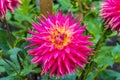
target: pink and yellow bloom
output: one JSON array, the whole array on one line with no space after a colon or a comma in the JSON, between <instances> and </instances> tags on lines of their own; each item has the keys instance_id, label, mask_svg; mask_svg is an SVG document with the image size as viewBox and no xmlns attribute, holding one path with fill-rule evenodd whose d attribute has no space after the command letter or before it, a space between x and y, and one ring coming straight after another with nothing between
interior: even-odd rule
<instances>
[{"instance_id":1,"label":"pink and yellow bloom","mask_svg":"<svg viewBox=\"0 0 120 80\"><path fill-rule=\"evenodd\" d=\"M75 19L71 18L73 17L72 14L68 14L65 16L61 13L63 12L60 12L55 15L53 14L52 16L48 15L48 18L44 17L44 20L43 20L39 18L38 21L39 22L33 22L32 25L33 30L29 30L29 33L33 36L29 38L27 38L27 40L32 43L26 47L29 48L29 47L33 48L29 50L28 53L30 55L34 56L33 60L32 58L32 63L41 64L42 66L42 74L50 73L50 77L52 75L62 76L60 75L64 76L65 74L74 73L75 70L77 70L77 66L78 66L82 69L84 69L83 63L87 64L88 62L88 57L92 55L89 53L93 50L88 46L92 46L92 43L88 41L91 37L89 36L84 36L83 33L85 30L86 26L80 26L81 22L77 22L75 17Z\"/></svg>"},{"instance_id":2,"label":"pink and yellow bloom","mask_svg":"<svg viewBox=\"0 0 120 80\"><path fill-rule=\"evenodd\" d=\"M110 28L110 29L118 32L120 36L120 0L105 0L102 4L102 6L101 15L106 25L106 28Z\"/></svg>"},{"instance_id":3,"label":"pink and yellow bloom","mask_svg":"<svg viewBox=\"0 0 120 80\"><path fill-rule=\"evenodd\" d=\"M12 12L14 12L14 8L18 6L21 2L20 0L0 0L0 19L4 16L5 17L7 11L10 10Z\"/></svg>"}]
</instances>

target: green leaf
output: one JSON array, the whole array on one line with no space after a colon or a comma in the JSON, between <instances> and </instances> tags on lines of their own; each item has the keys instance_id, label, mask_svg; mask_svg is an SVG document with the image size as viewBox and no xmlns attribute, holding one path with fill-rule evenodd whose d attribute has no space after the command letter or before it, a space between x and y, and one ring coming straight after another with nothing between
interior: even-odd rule
<instances>
[{"instance_id":1,"label":"green leaf","mask_svg":"<svg viewBox=\"0 0 120 80\"><path fill-rule=\"evenodd\" d=\"M17 57L18 52L22 50L18 48L12 48L14 49L10 49L8 52L9 55L10 53L10 58L12 61L12 63L16 66L13 66L17 69L15 70L20 70L20 68Z\"/></svg>"},{"instance_id":2,"label":"green leaf","mask_svg":"<svg viewBox=\"0 0 120 80\"><path fill-rule=\"evenodd\" d=\"M11 38L9 35L7 31L0 29L0 49L2 49L4 54L5 53L14 45L12 45L15 39L15 38L11 33Z\"/></svg>"},{"instance_id":3,"label":"green leaf","mask_svg":"<svg viewBox=\"0 0 120 80\"><path fill-rule=\"evenodd\" d=\"M31 64L25 67L24 68L21 73L21 75L25 76L26 75L32 72L34 73L38 73L42 70L40 68L36 68L36 65L35 64Z\"/></svg>"},{"instance_id":4,"label":"green leaf","mask_svg":"<svg viewBox=\"0 0 120 80\"><path fill-rule=\"evenodd\" d=\"M0 49L2 49L4 53L5 52L9 50L8 39L8 35L6 31L5 30L1 30L0 28ZM3 36L3 34L4 34L4 35Z\"/></svg>"},{"instance_id":5,"label":"green leaf","mask_svg":"<svg viewBox=\"0 0 120 80\"><path fill-rule=\"evenodd\" d=\"M93 79L98 71L96 70L92 70L94 71L90 72L86 78L86 80L93 80Z\"/></svg>"},{"instance_id":6,"label":"green leaf","mask_svg":"<svg viewBox=\"0 0 120 80\"><path fill-rule=\"evenodd\" d=\"M63 79L62 77L58 80L76 80L76 75L73 75L72 73L68 75L63 76L65 77Z\"/></svg>"},{"instance_id":7,"label":"green leaf","mask_svg":"<svg viewBox=\"0 0 120 80\"><path fill-rule=\"evenodd\" d=\"M76 80L76 75L75 74L73 75L74 74L70 74L68 75L64 75L64 77L61 77L57 80ZM45 74L47 75L42 76L42 80L48 80L49 76L49 74ZM50 76L50 80L56 80L56 76L52 76L51 78Z\"/></svg>"},{"instance_id":8,"label":"green leaf","mask_svg":"<svg viewBox=\"0 0 120 80\"><path fill-rule=\"evenodd\" d=\"M22 77L16 76L18 75L12 76L11 75L6 77L0 78L0 80L27 80L25 79L20 78Z\"/></svg>"},{"instance_id":9,"label":"green leaf","mask_svg":"<svg viewBox=\"0 0 120 80\"><path fill-rule=\"evenodd\" d=\"M6 15L8 21L9 20L10 20L12 16L10 12L8 11Z\"/></svg>"},{"instance_id":10,"label":"green leaf","mask_svg":"<svg viewBox=\"0 0 120 80\"><path fill-rule=\"evenodd\" d=\"M112 53L112 54L114 58L115 62L120 62L120 45L118 44L113 48Z\"/></svg>"},{"instance_id":11,"label":"green leaf","mask_svg":"<svg viewBox=\"0 0 120 80\"><path fill-rule=\"evenodd\" d=\"M103 71L101 74L100 72L100 76L99 74L100 78L104 79L105 80L119 80L120 78L120 73L112 70L107 70Z\"/></svg>"},{"instance_id":12,"label":"green leaf","mask_svg":"<svg viewBox=\"0 0 120 80\"><path fill-rule=\"evenodd\" d=\"M84 22L89 26L86 27L89 32L90 33L95 37L97 35L102 33L102 24L99 22L102 21L98 18L93 19L90 17L88 17Z\"/></svg>"},{"instance_id":13,"label":"green leaf","mask_svg":"<svg viewBox=\"0 0 120 80\"><path fill-rule=\"evenodd\" d=\"M111 47L106 46L102 47L100 51L96 56L94 60L98 65L98 67L111 66L113 65L114 61L114 59L111 52L112 48L112 47Z\"/></svg>"},{"instance_id":14,"label":"green leaf","mask_svg":"<svg viewBox=\"0 0 120 80\"><path fill-rule=\"evenodd\" d=\"M2 65L5 69L9 76L10 75L15 74L15 73L12 67L2 59L0 59L0 65ZM8 62L13 66L15 67L17 65L13 65L15 64L10 61L6 60Z\"/></svg>"},{"instance_id":15,"label":"green leaf","mask_svg":"<svg viewBox=\"0 0 120 80\"><path fill-rule=\"evenodd\" d=\"M0 73L5 72L5 68L2 66L0 66Z\"/></svg>"},{"instance_id":16,"label":"green leaf","mask_svg":"<svg viewBox=\"0 0 120 80\"><path fill-rule=\"evenodd\" d=\"M63 11L68 11L72 6L71 2L69 1L71 0L58 0L58 1L60 4Z\"/></svg>"},{"instance_id":17,"label":"green leaf","mask_svg":"<svg viewBox=\"0 0 120 80\"><path fill-rule=\"evenodd\" d=\"M19 48L12 48L14 49L10 49L8 52L8 54L15 56L13 55L15 55L20 51L22 50Z\"/></svg>"}]
</instances>

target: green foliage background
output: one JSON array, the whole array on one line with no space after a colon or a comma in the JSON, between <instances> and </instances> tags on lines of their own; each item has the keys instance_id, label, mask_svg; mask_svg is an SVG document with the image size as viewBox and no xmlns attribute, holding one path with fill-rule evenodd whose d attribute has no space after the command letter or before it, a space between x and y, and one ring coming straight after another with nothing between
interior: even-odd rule
<instances>
[{"instance_id":1,"label":"green foliage background","mask_svg":"<svg viewBox=\"0 0 120 80\"><path fill-rule=\"evenodd\" d=\"M106 25L104 25L100 16L100 4L103 0L84 0L80 3L79 1L75 0L56 0L58 1L53 4L53 10L55 13L60 10L65 14L69 11L75 15L73 16L81 16L79 17L83 19L83 24L87 24L87 29L85 33L85 34L93 36L91 40L94 44L93 48L95 49L95 52L93 52L94 56L92 58L91 56L92 67L91 65L84 71L80 70L73 75L74 74L67 75L63 78L57 79L60 80L78 80L83 73L84 73L83 78L85 80L100 80L98 79L107 80L120 80L120 67L118 66L117 65L118 70L112 69L114 64L119 63L120 63L120 38L116 36L118 32L113 32L109 30L106 31L104 27ZM27 49L23 48L30 43L28 43L25 39L26 38L31 36L28 33L28 28L31 28L31 22L32 20L36 20L36 17L40 15L40 10L39 6L36 6L36 1L34 0L22 0L22 4L16 9L14 13L7 12L7 17L8 23L10 27L11 33L9 36L8 31L4 25L4 23L0 23L0 80L41 80L39 79L46 80L56 80L55 76L51 77L51 79L48 75L44 75L40 76L41 69L40 66L36 67L36 65L31 63L31 61L29 61L33 58L27 54ZM116 38L113 42L111 38Z\"/></svg>"}]
</instances>

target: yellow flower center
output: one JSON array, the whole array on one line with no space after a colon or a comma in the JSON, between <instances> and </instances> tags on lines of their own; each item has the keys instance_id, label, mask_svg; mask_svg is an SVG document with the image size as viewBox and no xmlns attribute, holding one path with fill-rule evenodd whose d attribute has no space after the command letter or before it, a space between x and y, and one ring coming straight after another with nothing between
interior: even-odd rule
<instances>
[{"instance_id":1,"label":"yellow flower center","mask_svg":"<svg viewBox=\"0 0 120 80\"><path fill-rule=\"evenodd\" d=\"M71 39L71 32L68 30L62 29L58 28L60 29L56 29L52 32L51 36L51 40L55 47L61 49L69 43Z\"/></svg>"}]
</instances>

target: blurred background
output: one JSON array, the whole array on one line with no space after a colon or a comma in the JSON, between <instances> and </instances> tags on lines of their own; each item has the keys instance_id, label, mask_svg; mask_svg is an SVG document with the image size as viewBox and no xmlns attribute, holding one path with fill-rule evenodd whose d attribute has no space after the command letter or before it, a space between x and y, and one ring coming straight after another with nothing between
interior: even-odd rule
<instances>
[{"instance_id":1,"label":"blurred background","mask_svg":"<svg viewBox=\"0 0 120 80\"><path fill-rule=\"evenodd\" d=\"M40 3L40 0L22 0L22 4L17 8L16 9L14 13L12 13L8 11L7 14L7 21L9 28L6 27L4 22L0 23L0 80L81 80L79 79L83 71L82 70L78 68L79 71L74 74L67 75L66 74L64 78L56 79L55 75L50 78L47 73L47 75L42 75L40 74L41 70L41 66L40 65L36 67L36 65L31 63L31 61L32 57L28 55L27 51L24 47L30 43L24 39L31 36L27 33L29 28L31 29L31 23L33 20L36 21L38 16L40 17L41 12ZM101 47L99 47L98 52L92 59L91 62L92 60L95 64L91 67L90 71L87 72L86 76L86 80L120 80L120 39L117 35L117 32L111 32L109 29L105 36L103 35L102 35L104 28L105 24L104 26L101 16L100 18L100 12L101 6L100 8L101 2L104 0L53 0L52 8L53 6L52 13L56 13L61 10L65 15L68 12L72 13L75 16L73 17L78 16L78 21L81 20L83 21L82 24L87 24L87 28L85 32L85 34L93 36L91 41L95 44L98 44L101 39L101 37L104 37L102 41ZM47 5L45 4L41 4L42 5ZM95 46L92 47L95 48Z\"/></svg>"}]
</instances>

